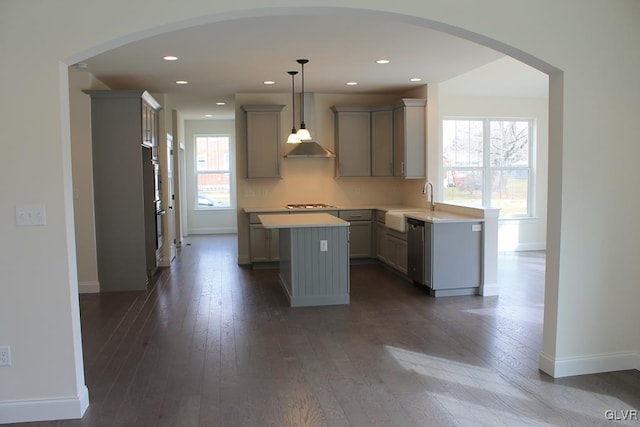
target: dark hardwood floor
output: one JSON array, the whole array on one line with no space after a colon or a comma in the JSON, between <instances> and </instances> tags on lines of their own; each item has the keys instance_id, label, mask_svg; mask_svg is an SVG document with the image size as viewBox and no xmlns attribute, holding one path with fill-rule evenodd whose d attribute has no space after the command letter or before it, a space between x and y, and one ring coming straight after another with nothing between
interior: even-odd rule
<instances>
[{"instance_id":1,"label":"dark hardwood floor","mask_svg":"<svg viewBox=\"0 0 640 427\"><path fill-rule=\"evenodd\" d=\"M199 236L188 238L172 267L161 272L148 292L80 295L86 378L92 404L82 420L30 423L39 426L422 426L617 425L607 419L607 411L640 410L640 371L626 371L553 380L538 370L538 354L541 348L545 259L543 252L500 254L499 269L500 297L465 296L434 299L423 290L378 265L355 265L351 271L351 305L290 309L280 288L277 270L253 270L236 265L236 236Z\"/></svg>"}]
</instances>

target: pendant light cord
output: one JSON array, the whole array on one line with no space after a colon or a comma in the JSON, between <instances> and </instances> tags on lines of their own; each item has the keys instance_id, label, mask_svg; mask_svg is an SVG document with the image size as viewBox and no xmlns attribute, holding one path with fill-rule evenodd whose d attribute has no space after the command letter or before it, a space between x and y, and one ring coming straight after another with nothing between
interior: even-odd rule
<instances>
[{"instance_id":1,"label":"pendant light cord","mask_svg":"<svg viewBox=\"0 0 640 427\"><path fill-rule=\"evenodd\" d=\"M306 59L298 59L297 62L302 65L301 66L301 76L302 82L301 91L302 89L301 96L301 129L306 129L306 126L304 122L305 117L304 116L304 64L310 62Z\"/></svg>"},{"instance_id":2,"label":"pendant light cord","mask_svg":"<svg viewBox=\"0 0 640 427\"><path fill-rule=\"evenodd\" d=\"M292 134L296 134L295 121L295 81L294 83L295 76L299 72L295 71L288 71L288 74L290 74L292 78Z\"/></svg>"}]
</instances>

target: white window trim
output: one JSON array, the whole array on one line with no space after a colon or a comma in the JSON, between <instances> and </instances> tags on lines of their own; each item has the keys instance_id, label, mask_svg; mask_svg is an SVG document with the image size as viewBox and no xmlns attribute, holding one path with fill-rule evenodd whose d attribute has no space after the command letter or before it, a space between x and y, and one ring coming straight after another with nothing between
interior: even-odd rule
<instances>
[{"instance_id":1,"label":"white window trim","mask_svg":"<svg viewBox=\"0 0 640 427\"><path fill-rule=\"evenodd\" d=\"M221 213L232 211L235 211L237 206L236 199L236 177L235 146L235 142L231 134L225 133L207 133L203 134L193 134L193 165L194 169L193 173L194 205L193 209L198 212ZM197 139L200 137L227 137L229 141L229 169L228 171L230 175L230 207L203 207L198 205L198 185L197 177L199 172L208 173L213 173L228 172L226 171L211 170L203 171L198 171L197 165L198 161L197 148Z\"/></svg>"},{"instance_id":2,"label":"white window trim","mask_svg":"<svg viewBox=\"0 0 640 427\"><path fill-rule=\"evenodd\" d=\"M490 188L490 172L498 170L528 170L529 174L527 194L527 213L521 215L501 216L499 220L523 220L536 219L535 214L535 193L536 173L535 154L537 145L536 140L536 133L537 126L536 119L531 117L496 117L474 116L443 116L440 123L442 128L444 120L468 120L483 121L483 167L447 167L443 165L444 141L442 132L440 138L439 157L439 165L442 170L438 178L438 185L442 188L444 184L443 178L444 172L450 169L463 170L482 170L483 180L483 188ZM488 146L490 139L490 127L488 124L492 121L525 121L529 122L529 134L530 138L529 155L529 168L517 167L508 167L492 168L490 165L490 150ZM490 206L490 192L483 190L482 197L482 206Z\"/></svg>"}]
</instances>

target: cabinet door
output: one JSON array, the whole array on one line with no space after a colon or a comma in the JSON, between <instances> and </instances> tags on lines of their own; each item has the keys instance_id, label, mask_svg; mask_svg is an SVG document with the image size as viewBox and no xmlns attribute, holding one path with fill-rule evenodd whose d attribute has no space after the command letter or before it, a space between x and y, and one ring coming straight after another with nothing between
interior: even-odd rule
<instances>
[{"instance_id":1,"label":"cabinet door","mask_svg":"<svg viewBox=\"0 0 640 427\"><path fill-rule=\"evenodd\" d=\"M403 99L396 107L393 112L393 131L394 135L393 139L394 149L394 176L399 176L409 178L424 178L426 175L426 121L425 110L426 100L422 99Z\"/></svg>"},{"instance_id":2,"label":"cabinet door","mask_svg":"<svg viewBox=\"0 0 640 427\"><path fill-rule=\"evenodd\" d=\"M284 106L278 105L260 105L256 106L243 106L242 108L245 112L247 159L247 178L280 178L280 112Z\"/></svg>"},{"instance_id":3,"label":"cabinet door","mask_svg":"<svg viewBox=\"0 0 640 427\"><path fill-rule=\"evenodd\" d=\"M408 246L407 241L397 240L396 245L396 261L397 267L399 271L405 274L407 273L408 259Z\"/></svg>"},{"instance_id":4,"label":"cabinet door","mask_svg":"<svg viewBox=\"0 0 640 427\"><path fill-rule=\"evenodd\" d=\"M350 258L367 258L372 256L372 221L354 221L350 223L350 244L349 246Z\"/></svg>"},{"instance_id":5,"label":"cabinet door","mask_svg":"<svg viewBox=\"0 0 640 427\"><path fill-rule=\"evenodd\" d=\"M405 142L404 144L405 136L405 111L403 107L394 109L393 114L393 151L394 165L393 170L394 176L405 177Z\"/></svg>"},{"instance_id":6,"label":"cabinet door","mask_svg":"<svg viewBox=\"0 0 640 427\"><path fill-rule=\"evenodd\" d=\"M249 228L250 234L250 254L251 262L264 262L269 261L269 251L267 231L261 224L250 224Z\"/></svg>"},{"instance_id":7,"label":"cabinet door","mask_svg":"<svg viewBox=\"0 0 640 427\"><path fill-rule=\"evenodd\" d=\"M386 111L375 111L371 113L371 154L372 158L371 163L371 172L372 176L393 176L393 112L390 110Z\"/></svg>"},{"instance_id":8,"label":"cabinet door","mask_svg":"<svg viewBox=\"0 0 640 427\"><path fill-rule=\"evenodd\" d=\"M371 176L371 130L370 113L367 111L346 111L344 112L336 112L336 142L338 154L338 176L349 177L364 177Z\"/></svg>"},{"instance_id":9,"label":"cabinet door","mask_svg":"<svg viewBox=\"0 0 640 427\"><path fill-rule=\"evenodd\" d=\"M385 249L385 242L386 228L384 223L378 222L376 224L376 257L383 262L387 262L386 254Z\"/></svg>"}]
</instances>

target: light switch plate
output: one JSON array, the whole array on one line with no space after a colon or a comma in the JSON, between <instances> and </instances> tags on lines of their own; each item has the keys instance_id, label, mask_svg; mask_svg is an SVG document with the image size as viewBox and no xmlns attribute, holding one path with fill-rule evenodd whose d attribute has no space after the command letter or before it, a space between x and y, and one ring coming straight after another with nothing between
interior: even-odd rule
<instances>
[{"instance_id":1,"label":"light switch plate","mask_svg":"<svg viewBox=\"0 0 640 427\"><path fill-rule=\"evenodd\" d=\"M46 212L45 205L41 204L32 204L28 205L16 205L16 226L39 226L46 225Z\"/></svg>"},{"instance_id":2,"label":"light switch plate","mask_svg":"<svg viewBox=\"0 0 640 427\"><path fill-rule=\"evenodd\" d=\"M320 240L320 251L323 252L327 252L328 250L328 241L326 240Z\"/></svg>"},{"instance_id":3,"label":"light switch plate","mask_svg":"<svg viewBox=\"0 0 640 427\"><path fill-rule=\"evenodd\" d=\"M482 231L482 225L480 224L472 224L472 228L471 226L472 231Z\"/></svg>"}]
</instances>

